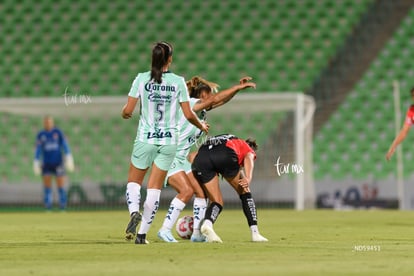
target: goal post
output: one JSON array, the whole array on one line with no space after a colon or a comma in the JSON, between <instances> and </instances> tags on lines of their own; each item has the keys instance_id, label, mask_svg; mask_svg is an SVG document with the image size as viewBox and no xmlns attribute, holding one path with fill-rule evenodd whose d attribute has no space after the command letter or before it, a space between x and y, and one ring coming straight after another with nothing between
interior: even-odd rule
<instances>
[{"instance_id":1,"label":"goal post","mask_svg":"<svg viewBox=\"0 0 414 276\"><path fill-rule=\"evenodd\" d=\"M298 210L310 209L315 207L315 198L316 198L314 186L313 173L313 117L316 109L316 105L312 97L307 95L298 93L296 96L295 125L295 153L297 162L304 165L304 172L298 175L296 181L296 193L295 208Z\"/></svg>"},{"instance_id":2,"label":"goal post","mask_svg":"<svg viewBox=\"0 0 414 276\"><path fill-rule=\"evenodd\" d=\"M241 91L226 104L207 113L207 119L210 125L209 136L225 133L230 133L242 138L255 137L259 145L251 189L255 200L258 205L266 207L292 207L298 210L314 208L316 200L313 178L313 117L315 110L315 103L312 97L300 92L271 92L261 93L249 91ZM36 130L41 127L41 116L53 115L69 139L78 168L69 178L75 181L84 194L85 201L91 200L101 205L117 203L124 204L122 187L127 174L128 161L138 121L139 111L137 107L132 120L123 120L120 115L122 107L126 102L127 96L113 97L104 97L89 95L72 95L70 99L64 95L60 97L34 98L3 98L0 102L0 113L9 115L3 117L4 123L21 124L13 128L4 141L13 141L14 146L5 149L5 156L14 156L14 152L33 138ZM39 180L30 174L32 151L30 143L26 150L27 154L18 163L23 165L3 169L3 179L5 183L16 184L9 187L15 189L27 185L33 187L33 182ZM222 183L221 188L226 206L239 206L239 199L228 183ZM173 190L164 189L161 195L163 201L169 202L175 194ZM100 158L103 151L105 158ZM111 202L104 202L109 197ZM112 193L108 196L108 188Z\"/></svg>"}]
</instances>

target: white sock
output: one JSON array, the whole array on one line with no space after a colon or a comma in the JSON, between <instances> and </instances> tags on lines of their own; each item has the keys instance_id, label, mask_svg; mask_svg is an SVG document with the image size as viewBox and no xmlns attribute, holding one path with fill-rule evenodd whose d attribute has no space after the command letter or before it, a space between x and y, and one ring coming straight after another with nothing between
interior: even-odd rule
<instances>
[{"instance_id":1,"label":"white sock","mask_svg":"<svg viewBox=\"0 0 414 276\"><path fill-rule=\"evenodd\" d=\"M139 234L146 234L149 230L159 206L159 202L161 190L157 189L147 189L147 194L143 209L142 219L138 233Z\"/></svg>"},{"instance_id":2,"label":"white sock","mask_svg":"<svg viewBox=\"0 0 414 276\"><path fill-rule=\"evenodd\" d=\"M184 208L186 204L176 197L171 201L171 203L169 209L163 223L161 230L171 230L176 222L181 212Z\"/></svg>"},{"instance_id":3,"label":"white sock","mask_svg":"<svg viewBox=\"0 0 414 276\"><path fill-rule=\"evenodd\" d=\"M254 225L250 226L251 233L254 234L255 233L259 233L258 226L257 225Z\"/></svg>"},{"instance_id":4,"label":"white sock","mask_svg":"<svg viewBox=\"0 0 414 276\"><path fill-rule=\"evenodd\" d=\"M140 198L140 193L141 185L135 182L130 182L127 184L126 193L126 200L128 207L130 215L131 214L134 212L139 212Z\"/></svg>"},{"instance_id":5,"label":"white sock","mask_svg":"<svg viewBox=\"0 0 414 276\"><path fill-rule=\"evenodd\" d=\"M197 196L194 200L193 205L193 219L194 217L193 224L193 233L196 234L200 234L200 225L202 220L204 219L206 210L207 208L207 202L205 198L197 198Z\"/></svg>"}]
</instances>

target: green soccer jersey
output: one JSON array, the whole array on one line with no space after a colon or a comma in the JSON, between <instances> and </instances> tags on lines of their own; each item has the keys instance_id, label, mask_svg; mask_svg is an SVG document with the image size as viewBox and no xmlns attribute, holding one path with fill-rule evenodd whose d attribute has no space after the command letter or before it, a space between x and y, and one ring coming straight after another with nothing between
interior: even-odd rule
<instances>
[{"instance_id":1,"label":"green soccer jersey","mask_svg":"<svg viewBox=\"0 0 414 276\"><path fill-rule=\"evenodd\" d=\"M189 101L189 97L187 87L184 78L170 72L163 73L162 78L162 83L159 84L150 79L150 71L138 74L133 83L128 96L140 99L140 119L137 134L137 139L146 143L160 145L172 145L178 143L180 114L182 114L180 103Z\"/></svg>"},{"instance_id":2,"label":"green soccer jersey","mask_svg":"<svg viewBox=\"0 0 414 276\"><path fill-rule=\"evenodd\" d=\"M179 140L177 148L177 152L176 156L180 156L181 157L186 158L191 148L195 143L199 137L204 133L189 122L185 117L182 111L179 112L181 117L179 123L179 132L180 130ZM200 119L204 121L206 117L206 112L207 111L203 110L197 114ZM200 100L195 98L190 98L190 105L192 109L195 104Z\"/></svg>"}]
</instances>

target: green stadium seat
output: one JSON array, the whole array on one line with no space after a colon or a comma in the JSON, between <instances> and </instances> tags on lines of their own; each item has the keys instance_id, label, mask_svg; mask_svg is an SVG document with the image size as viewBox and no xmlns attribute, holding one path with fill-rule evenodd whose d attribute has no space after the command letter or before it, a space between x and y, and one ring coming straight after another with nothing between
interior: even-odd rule
<instances>
[{"instance_id":1,"label":"green stadium seat","mask_svg":"<svg viewBox=\"0 0 414 276\"><path fill-rule=\"evenodd\" d=\"M411 24L405 24L414 19L414 13L411 12L382 52L369 69L355 89L338 110L335 117L330 118L328 123L331 124L340 118L347 121L352 121L352 125L347 131L346 139L348 144L355 145L352 154L357 157L352 162L356 164L349 173L333 175L333 179L342 179L346 177L365 179L370 176L376 179L383 179L395 174L395 166L384 161L384 155L395 136L394 131L394 116L392 98L392 80L397 79L407 79L407 70L411 65L407 59L395 59L402 51L407 55L414 54L412 48L406 44L401 36L407 28L411 29ZM340 150L332 154L341 155L346 152L346 147L340 147L344 144L339 138L340 133L325 126L315 140L315 153L331 153L323 148L325 141L329 140L337 143ZM318 171L328 171L333 168L329 157L328 161L318 158ZM412 162L407 161L413 157L405 155L406 171L412 171ZM343 171L349 170L349 166L340 162L339 169ZM403 102L403 116L408 105ZM409 97L402 93L402 97L409 101ZM375 112L357 112L363 110L372 110ZM323 173L317 172L318 177L322 177ZM404 92L404 87L400 90Z\"/></svg>"},{"instance_id":2,"label":"green stadium seat","mask_svg":"<svg viewBox=\"0 0 414 276\"><path fill-rule=\"evenodd\" d=\"M220 84L222 89L234 85L243 74L252 75L258 84L258 90L274 93L282 91L306 91L314 81L363 12L367 9L366 1L347 1L343 4L327 1L268 1L247 3L215 1L196 2L164 1L160 0L128 2L82 1L57 2L49 0L37 3L5 1L0 10L0 22L3 32L0 41L4 58L0 59L0 71L5 80L0 80L2 88L1 96L26 97L54 96L67 86L73 91L85 91L102 95L119 95L119 91L128 91L131 82L137 73L149 69L152 43L160 39L172 41L175 48L173 71L189 77L198 74ZM127 163L136 131L136 125L108 118L106 120L85 122L72 119L61 123L72 143L79 168L79 178L88 177L98 180L110 177L124 180L126 168L112 171L110 163ZM221 132L236 132L242 136L255 135L262 141L266 141L280 115L269 115L269 120L261 124L258 117L251 117L261 132L239 125L237 118L222 118L211 112L209 116L217 134ZM120 157L107 147L107 143L116 143L123 153ZM100 160L99 152L104 152L111 156L111 160ZM21 125L14 136L28 135ZM92 141L97 143L96 150L86 147ZM332 43L326 45L317 41L322 37ZM369 87L374 89L379 78L374 78ZM20 122L21 116L12 116L11 121ZM6 177L17 177L14 168ZM320 166L322 171L329 171L323 161ZM405 75L396 71L394 75L401 78ZM33 153L22 152L28 159ZM335 24L340 20L346 21L345 25ZM168 18L168 25L162 20L153 19ZM23 32L15 32L17 25ZM331 26L327 28L324 22L330 22ZM327 134L325 140L334 137ZM39 181L33 175L29 179ZM102 140L103 133L109 137ZM413 33L409 30L403 34ZM322 154L326 151L317 150Z\"/></svg>"}]
</instances>

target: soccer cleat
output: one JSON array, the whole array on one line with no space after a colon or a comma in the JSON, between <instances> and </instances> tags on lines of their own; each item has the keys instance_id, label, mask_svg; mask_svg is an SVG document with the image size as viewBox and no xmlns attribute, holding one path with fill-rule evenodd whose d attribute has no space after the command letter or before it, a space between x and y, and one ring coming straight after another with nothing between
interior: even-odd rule
<instances>
[{"instance_id":1,"label":"soccer cleat","mask_svg":"<svg viewBox=\"0 0 414 276\"><path fill-rule=\"evenodd\" d=\"M140 213L138 212L133 212L131 215L130 221L126 229L126 234L125 238L128 242L129 241L133 240L136 234L136 229L141 220L142 217Z\"/></svg>"},{"instance_id":2,"label":"soccer cleat","mask_svg":"<svg viewBox=\"0 0 414 276\"><path fill-rule=\"evenodd\" d=\"M166 229L168 230L160 230L158 233L158 237L162 240L166 242L172 243L176 243L178 242L173 236L170 230Z\"/></svg>"},{"instance_id":3,"label":"soccer cleat","mask_svg":"<svg viewBox=\"0 0 414 276\"><path fill-rule=\"evenodd\" d=\"M204 235L200 234L194 234L194 232L191 236L191 241L194 242L206 242L206 237Z\"/></svg>"},{"instance_id":4,"label":"soccer cleat","mask_svg":"<svg viewBox=\"0 0 414 276\"><path fill-rule=\"evenodd\" d=\"M137 234L135 242L135 244L149 244L148 240L146 240L146 234Z\"/></svg>"},{"instance_id":5,"label":"soccer cleat","mask_svg":"<svg viewBox=\"0 0 414 276\"><path fill-rule=\"evenodd\" d=\"M204 223L203 224L200 229L202 234L206 237L206 241L209 243L222 243L222 241L220 237L216 234L213 228L209 226Z\"/></svg>"},{"instance_id":6,"label":"soccer cleat","mask_svg":"<svg viewBox=\"0 0 414 276\"><path fill-rule=\"evenodd\" d=\"M268 242L268 239L267 239L258 233L252 233L252 241L255 242Z\"/></svg>"}]
</instances>

